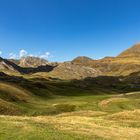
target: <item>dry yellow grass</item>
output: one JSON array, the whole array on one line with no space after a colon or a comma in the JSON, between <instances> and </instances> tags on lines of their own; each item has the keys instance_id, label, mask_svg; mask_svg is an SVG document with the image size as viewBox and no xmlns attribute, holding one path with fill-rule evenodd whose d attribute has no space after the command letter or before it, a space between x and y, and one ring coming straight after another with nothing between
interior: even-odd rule
<instances>
[{"instance_id":1,"label":"dry yellow grass","mask_svg":"<svg viewBox=\"0 0 140 140\"><path fill-rule=\"evenodd\" d=\"M102 102L98 102L100 103L98 104L100 108L104 108L108 107L109 104L119 102L120 102L124 101L122 102L130 100L126 98L122 98L116 97L117 98L114 97L112 98L107 99L100 101Z\"/></svg>"},{"instance_id":2,"label":"dry yellow grass","mask_svg":"<svg viewBox=\"0 0 140 140\"><path fill-rule=\"evenodd\" d=\"M131 120L136 121L140 121L140 110L138 109L131 111L125 111L113 114L108 116L107 118L116 120L120 119L118 120L129 120L133 121Z\"/></svg>"},{"instance_id":3,"label":"dry yellow grass","mask_svg":"<svg viewBox=\"0 0 140 140\"><path fill-rule=\"evenodd\" d=\"M33 117L20 117L0 116L0 120L3 120L3 122L14 123L20 123L24 122L25 123L21 125L23 130L28 130L33 131L33 127L28 124L29 121L34 121L32 122L37 123L42 124L43 128L49 124L53 126L56 129L60 131L64 131L65 132L78 134L85 135L92 137L93 136L97 136L104 139L119 140L139 140L140 134L140 128L126 124L132 123L136 123L135 122L140 124L140 116L140 110L135 110L133 111L126 111L111 115L106 115L105 113L92 111L87 112L80 112L64 114L56 116L49 116L41 117L43 116ZM126 118L127 122L121 122L122 119ZM96 114L100 115L98 116L93 117L95 113ZM115 120L113 119L116 118Z\"/></svg>"},{"instance_id":4,"label":"dry yellow grass","mask_svg":"<svg viewBox=\"0 0 140 140\"><path fill-rule=\"evenodd\" d=\"M0 94L1 92L0 96L1 98L5 98L7 100L12 100L23 101L27 101L28 100L30 96L28 96L32 93L30 93L26 90L18 86L18 87L14 84L4 83L0 82Z\"/></svg>"},{"instance_id":5,"label":"dry yellow grass","mask_svg":"<svg viewBox=\"0 0 140 140\"><path fill-rule=\"evenodd\" d=\"M63 113L56 116L63 117L67 116L65 117L70 116L77 116L86 117L84 116L89 117L95 117L105 115L108 113L101 111L95 111L87 110L85 111L78 111L67 113ZM82 115L81 116L81 114L82 114Z\"/></svg>"}]
</instances>

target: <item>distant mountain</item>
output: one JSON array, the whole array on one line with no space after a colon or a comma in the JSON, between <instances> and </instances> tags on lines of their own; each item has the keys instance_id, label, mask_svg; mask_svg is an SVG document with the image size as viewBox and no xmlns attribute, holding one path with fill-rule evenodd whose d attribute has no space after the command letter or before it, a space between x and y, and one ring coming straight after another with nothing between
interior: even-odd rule
<instances>
[{"instance_id":1,"label":"distant mountain","mask_svg":"<svg viewBox=\"0 0 140 140\"><path fill-rule=\"evenodd\" d=\"M85 56L80 56L78 57L73 60L72 59L72 63L81 65L85 66L89 66L92 65L93 61L94 60L90 58Z\"/></svg>"},{"instance_id":2,"label":"distant mountain","mask_svg":"<svg viewBox=\"0 0 140 140\"><path fill-rule=\"evenodd\" d=\"M3 71L7 71L18 72L22 72L22 68L17 65L11 61L4 59L0 57L0 70Z\"/></svg>"},{"instance_id":3,"label":"distant mountain","mask_svg":"<svg viewBox=\"0 0 140 140\"><path fill-rule=\"evenodd\" d=\"M12 59L8 60L1 58L0 59L0 70L2 71L6 71L17 72L23 74L35 73L42 72L48 72L46 76L51 76L64 79L82 79L88 77L96 77L101 75L104 76L125 76L135 72L139 72L140 70L140 43L137 43L137 44L126 50L122 52L122 53L115 57L106 57L102 59L96 60L90 58L85 56L80 56L72 60L71 62L55 63L48 62L47 60L35 57L25 57L19 60L16 60Z\"/></svg>"},{"instance_id":4,"label":"distant mountain","mask_svg":"<svg viewBox=\"0 0 140 140\"><path fill-rule=\"evenodd\" d=\"M126 58L131 57L140 57L140 42L136 44L132 47L128 49L121 53L118 57L125 58L123 57L128 57Z\"/></svg>"},{"instance_id":5,"label":"distant mountain","mask_svg":"<svg viewBox=\"0 0 140 140\"><path fill-rule=\"evenodd\" d=\"M36 66L37 66L38 63L39 66L38 67L35 67L34 68L32 64L32 66L32 68L30 64L30 67L22 67L18 64L20 64L20 60L15 60L11 59L13 60L9 60L1 58L0 59L0 71L3 71L9 74L15 72L13 73L27 74L31 73L44 72L48 72L52 70L54 70L52 69L56 66L54 64L48 65L47 64L45 65L44 66L42 62L41 65L39 65L38 61L36 63ZM32 60L32 61L34 65L35 66L35 65L35 61ZM40 60L39 59L35 58L37 59L35 60ZM25 62L26 65L26 60ZM23 59L25 60L27 59Z\"/></svg>"},{"instance_id":6,"label":"distant mountain","mask_svg":"<svg viewBox=\"0 0 140 140\"><path fill-rule=\"evenodd\" d=\"M6 59L9 61L17 65L19 65L20 61L19 59Z\"/></svg>"},{"instance_id":7,"label":"distant mountain","mask_svg":"<svg viewBox=\"0 0 140 140\"><path fill-rule=\"evenodd\" d=\"M24 57L20 59L19 64L19 66L24 67L29 67L36 68L40 66L43 66L48 65L48 61L47 60L36 57L32 57L28 56L29 57Z\"/></svg>"},{"instance_id":8,"label":"distant mountain","mask_svg":"<svg viewBox=\"0 0 140 140\"><path fill-rule=\"evenodd\" d=\"M102 74L101 73L100 71L90 67L85 66L81 66L73 63L74 62L65 62L60 64L56 67L55 67L53 71L49 72L49 76L50 75L54 77L56 77L60 79L82 79L88 77L96 77Z\"/></svg>"},{"instance_id":9,"label":"distant mountain","mask_svg":"<svg viewBox=\"0 0 140 140\"><path fill-rule=\"evenodd\" d=\"M85 57L79 57L73 60L72 62L75 64L83 66L87 66L95 69L101 71L104 76L108 75L109 76L113 76L128 75L134 72L136 72L140 71L140 43L137 43L137 44L130 48L126 50L116 57L106 57L102 59L97 60L93 60L89 58Z\"/></svg>"}]
</instances>

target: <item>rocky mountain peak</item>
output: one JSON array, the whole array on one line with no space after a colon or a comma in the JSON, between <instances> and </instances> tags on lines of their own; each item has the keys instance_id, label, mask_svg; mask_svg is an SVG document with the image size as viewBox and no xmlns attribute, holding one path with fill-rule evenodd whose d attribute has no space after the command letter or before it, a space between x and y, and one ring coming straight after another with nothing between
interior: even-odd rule
<instances>
[{"instance_id":1,"label":"rocky mountain peak","mask_svg":"<svg viewBox=\"0 0 140 140\"><path fill-rule=\"evenodd\" d=\"M48 64L48 61L44 59L36 57L26 56L28 57L25 57L21 58L19 65L19 66L24 67L30 67L35 68L40 66L44 66Z\"/></svg>"}]
</instances>

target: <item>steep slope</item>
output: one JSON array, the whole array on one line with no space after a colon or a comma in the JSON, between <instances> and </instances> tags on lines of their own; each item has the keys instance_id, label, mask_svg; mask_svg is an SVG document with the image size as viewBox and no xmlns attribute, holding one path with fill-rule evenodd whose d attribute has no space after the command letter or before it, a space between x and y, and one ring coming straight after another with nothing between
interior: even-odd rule
<instances>
[{"instance_id":1,"label":"steep slope","mask_svg":"<svg viewBox=\"0 0 140 140\"><path fill-rule=\"evenodd\" d=\"M31 93L28 91L19 86L16 85L16 84L9 82L11 83L5 82L3 80L1 81L0 82L0 114L11 115L18 115L22 114L22 110L19 108L21 103L26 103L30 100L32 99ZM1 73L0 78L1 79L5 77L5 78L9 75L5 75Z\"/></svg>"},{"instance_id":2,"label":"steep slope","mask_svg":"<svg viewBox=\"0 0 140 140\"><path fill-rule=\"evenodd\" d=\"M0 82L0 98L6 101L10 101L13 102L11 101L16 102L27 102L29 98L30 97L28 93L30 92L24 92L26 91L21 88L13 84L11 84Z\"/></svg>"},{"instance_id":3,"label":"steep slope","mask_svg":"<svg viewBox=\"0 0 140 140\"><path fill-rule=\"evenodd\" d=\"M124 58L120 57L117 57L113 58L105 58L98 60L97 60L93 62L93 66L94 68L99 70L102 71L102 72L104 75L117 76L121 76L119 75L125 76L130 74L134 72L140 71L140 64L139 62L140 58L122 57Z\"/></svg>"},{"instance_id":4,"label":"steep slope","mask_svg":"<svg viewBox=\"0 0 140 140\"><path fill-rule=\"evenodd\" d=\"M9 61L17 65L19 65L20 61L19 59L6 59Z\"/></svg>"},{"instance_id":5,"label":"steep slope","mask_svg":"<svg viewBox=\"0 0 140 140\"><path fill-rule=\"evenodd\" d=\"M19 66L24 67L29 67L36 68L40 66L43 66L48 65L48 61L47 60L36 57L32 57L28 56L28 57L21 58L19 64Z\"/></svg>"},{"instance_id":6,"label":"steep slope","mask_svg":"<svg viewBox=\"0 0 140 140\"><path fill-rule=\"evenodd\" d=\"M130 58L135 57L140 57L140 42L136 44L132 47L128 49L121 53L118 57L125 58L127 58L132 57Z\"/></svg>"},{"instance_id":7,"label":"steep slope","mask_svg":"<svg viewBox=\"0 0 140 140\"><path fill-rule=\"evenodd\" d=\"M116 57L106 57L102 59L97 60L93 60L85 57L79 57L73 60L72 62L75 64L83 66L87 66L95 69L101 71L103 75L116 76L118 76L123 75L123 76L131 74L131 73L140 71L140 43L137 43L137 44L123 52L119 55Z\"/></svg>"},{"instance_id":8,"label":"steep slope","mask_svg":"<svg viewBox=\"0 0 140 140\"><path fill-rule=\"evenodd\" d=\"M88 77L95 77L100 75L107 76L125 76L130 74L136 72L140 71L140 43L137 43L137 44L123 52L119 55L116 57L106 57L102 59L96 60L83 56L78 57L71 61L72 62L59 63L51 63L46 60L35 57L27 57L23 58L20 60L8 60L1 58L0 59L0 69L1 71L5 71L18 72L22 74L36 73L41 72L50 72L45 75L49 76L50 75L57 78L68 79L78 79Z\"/></svg>"},{"instance_id":9,"label":"steep slope","mask_svg":"<svg viewBox=\"0 0 140 140\"><path fill-rule=\"evenodd\" d=\"M33 61L32 58L28 58L26 59L31 61L27 62L25 58L24 61L25 63L21 63L25 66L26 65L30 66L29 65L32 67L22 67L18 65L20 63L18 63L19 61L17 60L11 60L0 58L0 71L3 71L9 74L17 73L17 74L21 73L19 74L27 74L41 72L48 72L52 70L53 70L53 68L57 65L53 64L48 65L46 60L43 60L39 58L33 58ZM22 62L23 62L23 60L21 61Z\"/></svg>"},{"instance_id":10,"label":"steep slope","mask_svg":"<svg viewBox=\"0 0 140 140\"><path fill-rule=\"evenodd\" d=\"M18 72L22 72L22 68L17 65L16 64L12 62L7 60L0 57L0 69L1 71L5 71Z\"/></svg>"}]
</instances>

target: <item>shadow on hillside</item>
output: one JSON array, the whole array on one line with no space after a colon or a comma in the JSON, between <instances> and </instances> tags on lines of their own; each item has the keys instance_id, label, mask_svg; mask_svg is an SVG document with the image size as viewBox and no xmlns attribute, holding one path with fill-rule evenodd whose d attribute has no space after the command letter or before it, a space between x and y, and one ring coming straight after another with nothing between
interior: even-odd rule
<instances>
[{"instance_id":1,"label":"shadow on hillside","mask_svg":"<svg viewBox=\"0 0 140 140\"><path fill-rule=\"evenodd\" d=\"M19 71L24 74L27 74L41 72L49 72L53 70L56 66L53 66L48 65L44 66L40 66L36 68L30 68L32 67L26 68L20 68L23 70Z\"/></svg>"},{"instance_id":2,"label":"shadow on hillside","mask_svg":"<svg viewBox=\"0 0 140 140\"><path fill-rule=\"evenodd\" d=\"M34 68L30 67L26 68L21 67L12 62L2 58L0 58L0 61L3 61L6 65L7 63L7 67L13 69L14 69L22 74L27 74L41 72L49 72L53 70L56 66L47 65L43 66L38 66L40 67Z\"/></svg>"},{"instance_id":3,"label":"shadow on hillside","mask_svg":"<svg viewBox=\"0 0 140 140\"><path fill-rule=\"evenodd\" d=\"M74 96L86 93L89 94L94 93L103 93L108 94L113 92L120 93L136 91L140 91L140 76L135 77L130 75L125 77L121 77L105 76L101 76L93 78L92 77L88 77L84 79L80 80L72 79L74 80L64 80L56 78L48 77L47 79L41 78L33 78L29 80L22 77L16 76L10 76L2 72L0 72L0 82L8 82L12 84L16 84L30 91L36 95L43 96L48 96L48 97L54 94L55 95L69 95L67 96L76 95Z\"/></svg>"}]
</instances>

